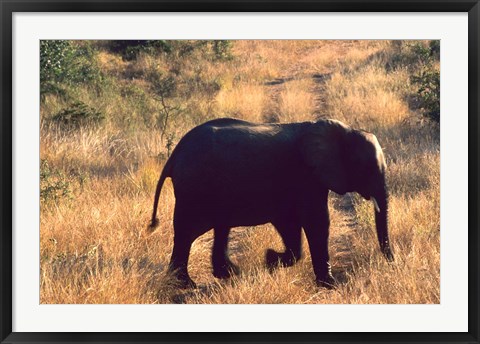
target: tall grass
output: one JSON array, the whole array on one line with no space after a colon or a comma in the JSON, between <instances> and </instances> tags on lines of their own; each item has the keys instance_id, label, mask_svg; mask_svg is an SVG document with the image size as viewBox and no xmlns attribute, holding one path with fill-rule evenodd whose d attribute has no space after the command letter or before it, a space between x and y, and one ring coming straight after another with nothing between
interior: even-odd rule
<instances>
[{"instance_id":1,"label":"tall grass","mask_svg":"<svg viewBox=\"0 0 480 344\"><path fill-rule=\"evenodd\" d=\"M105 43L93 43L98 64L104 76L99 87L86 83L66 88L66 94L46 94L41 105L41 159L49 162L51 176L62 175L72 197L46 199L41 205L40 232L41 303L440 303L440 164L438 125L422 119L418 110L410 104L415 88L409 81L414 69L415 56L406 54L410 42L371 41L236 41L232 48L232 59L211 59L201 49L185 56L141 53L133 60L126 60L108 50ZM385 152L390 193L390 233L396 260L393 264L386 263L379 251L375 233L372 204L353 194L330 196L331 224L330 251L333 273L340 285L334 290L319 289L315 286L309 251L304 237L303 244L303 259L293 267L269 273L263 264L266 248L283 249L280 238L271 225L232 229L229 246L231 258L242 268L242 274L229 280L216 280L211 273L211 249L213 237L211 231L198 239L192 247L189 270L199 289L181 291L165 274L173 244L172 220L175 201L172 185L168 179L161 193L159 211L160 227L150 235L146 229L151 213L155 186L160 172L171 150L187 131L206 120L225 116L260 122L271 120L280 122L313 121L320 117L336 118L354 127L369 130L376 134ZM81 101L106 116L102 124L67 130L56 123L54 116L74 102ZM173 87L170 94L162 100L152 80L161 80L172 76Z\"/></svg>"}]
</instances>

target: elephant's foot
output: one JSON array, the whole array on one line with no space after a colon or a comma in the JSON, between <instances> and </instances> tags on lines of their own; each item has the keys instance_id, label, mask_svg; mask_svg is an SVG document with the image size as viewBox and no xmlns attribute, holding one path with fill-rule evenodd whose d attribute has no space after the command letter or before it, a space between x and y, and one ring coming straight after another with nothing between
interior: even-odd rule
<instances>
[{"instance_id":1,"label":"elephant's foot","mask_svg":"<svg viewBox=\"0 0 480 344\"><path fill-rule=\"evenodd\" d=\"M186 271L183 272L179 270L174 271L170 270L169 273L171 277L175 280L175 285L177 288L184 289L193 289L197 288L196 284L190 277Z\"/></svg>"},{"instance_id":2,"label":"elephant's foot","mask_svg":"<svg viewBox=\"0 0 480 344\"><path fill-rule=\"evenodd\" d=\"M214 277L221 279L225 279L235 275L239 275L240 274L240 270L238 266L234 264L229 260L225 260L227 261L220 263L222 264L215 264L213 267L213 273Z\"/></svg>"},{"instance_id":3,"label":"elephant's foot","mask_svg":"<svg viewBox=\"0 0 480 344\"><path fill-rule=\"evenodd\" d=\"M179 284L178 285L179 288L186 289L196 289L197 287L196 283L190 278L186 279L178 279Z\"/></svg>"},{"instance_id":4,"label":"elephant's foot","mask_svg":"<svg viewBox=\"0 0 480 344\"><path fill-rule=\"evenodd\" d=\"M394 256L391 250L390 246L386 245L387 246L381 247L381 250L384 256L388 262L394 262Z\"/></svg>"},{"instance_id":5,"label":"elephant's foot","mask_svg":"<svg viewBox=\"0 0 480 344\"><path fill-rule=\"evenodd\" d=\"M289 267L294 265L296 261L296 260L293 254L276 252L276 251L271 249L267 249L266 254L266 264L269 271L273 271L275 269L279 267Z\"/></svg>"},{"instance_id":6,"label":"elephant's foot","mask_svg":"<svg viewBox=\"0 0 480 344\"><path fill-rule=\"evenodd\" d=\"M266 263L267 267L270 272L272 271L281 265L281 254L271 249L267 249L266 254Z\"/></svg>"},{"instance_id":7,"label":"elephant's foot","mask_svg":"<svg viewBox=\"0 0 480 344\"><path fill-rule=\"evenodd\" d=\"M336 287L337 283L336 281L330 272L320 278L317 277L316 282L317 286L328 289L333 289Z\"/></svg>"}]
</instances>

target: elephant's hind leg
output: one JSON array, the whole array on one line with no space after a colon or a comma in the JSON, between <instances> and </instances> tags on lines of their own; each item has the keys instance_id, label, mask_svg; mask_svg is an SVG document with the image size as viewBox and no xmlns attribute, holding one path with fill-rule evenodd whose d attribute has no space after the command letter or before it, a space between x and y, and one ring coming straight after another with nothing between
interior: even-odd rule
<instances>
[{"instance_id":1,"label":"elephant's hind leg","mask_svg":"<svg viewBox=\"0 0 480 344\"><path fill-rule=\"evenodd\" d=\"M271 270L279 266L283 266L288 267L294 265L297 261L301 259L301 225L293 222L286 221L284 222L275 222L273 224L281 236L285 246L285 250L282 254L272 249L268 249L266 253L266 259L267 267Z\"/></svg>"},{"instance_id":2,"label":"elephant's hind leg","mask_svg":"<svg viewBox=\"0 0 480 344\"><path fill-rule=\"evenodd\" d=\"M228 253L228 239L230 228L226 227L214 227L214 240L212 253L212 257L213 275L217 278L228 278L234 275L238 275L240 271L238 267L229 260Z\"/></svg>"},{"instance_id":3,"label":"elephant's hind leg","mask_svg":"<svg viewBox=\"0 0 480 344\"><path fill-rule=\"evenodd\" d=\"M186 288L190 287L195 288L195 284L188 274L188 262L192 244L198 237L206 232L211 228L205 222L200 220L195 216L191 212L187 206L182 206L178 201L175 208L174 221L174 245L169 266L169 272L179 280L180 286Z\"/></svg>"},{"instance_id":4,"label":"elephant's hind leg","mask_svg":"<svg viewBox=\"0 0 480 344\"><path fill-rule=\"evenodd\" d=\"M177 233L177 229L175 229L174 245L169 265L169 273L175 277L178 281L180 283L180 287L185 288L194 288L197 286L190 277L188 273L188 262L191 246L193 242L189 235L184 235Z\"/></svg>"}]
</instances>

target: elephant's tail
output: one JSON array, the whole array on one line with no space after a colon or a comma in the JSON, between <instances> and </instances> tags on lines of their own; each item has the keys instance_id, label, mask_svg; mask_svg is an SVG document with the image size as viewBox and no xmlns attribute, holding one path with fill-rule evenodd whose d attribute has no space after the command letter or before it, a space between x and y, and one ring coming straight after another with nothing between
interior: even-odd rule
<instances>
[{"instance_id":1,"label":"elephant's tail","mask_svg":"<svg viewBox=\"0 0 480 344\"><path fill-rule=\"evenodd\" d=\"M157 211L159 199L162 187L166 178L169 176L169 161L167 161L160 176L159 180L157 184L154 200L153 211L151 222L149 226L149 230L152 231L157 227L159 223L159 219L157 217Z\"/></svg>"}]
</instances>

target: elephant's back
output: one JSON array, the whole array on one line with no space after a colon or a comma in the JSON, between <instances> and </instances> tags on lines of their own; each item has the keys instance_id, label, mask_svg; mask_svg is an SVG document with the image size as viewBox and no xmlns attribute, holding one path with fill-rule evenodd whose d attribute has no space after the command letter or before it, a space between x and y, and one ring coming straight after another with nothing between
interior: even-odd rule
<instances>
[{"instance_id":1,"label":"elephant's back","mask_svg":"<svg viewBox=\"0 0 480 344\"><path fill-rule=\"evenodd\" d=\"M206 122L200 125L195 128L194 129L202 127L223 126L244 125L251 125L249 126L255 125L255 123L233 118L218 118Z\"/></svg>"},{"instance_id":2,"label":"elephant's back","mask_svg":"<svg viewBox=\"0 0 480 344\"><path fill-rule=\"evenodd\" d=\"M194 190L198 193L208 193L213 189L218 193L225 192L225 194L240 193L247 187L253 187L260 192L271 186L268 185L292 174L291 168L297 164L298 155L292 144L296 132L278 124L255 124L244 121L232 119L219 119L208 122L193 129L179 142L171 157L171 175L176 192L190 192Z\"/></svg>"},{"instance_id":3,"label":"elephant's back","mask_svg":"<svg viewBox=\"0 0 480 344\"><path fill-rule=\"evenodd\" d=\"M209 121L192 129L179 141L172 154L172 160L175 160L175 165L182 163L191 164L198 160L211 159L216 160L224 158L228 149L232 154L237 154L242 150L249 150L255 146L258 148L269 141L282 130L281 125L271 124L258 124L236 119L228 118L221 118Z\"/></svg>"},{"instance_id":4,"label":"elephant's back","mask_svg":"<svg viewBox=\"0 0 480 344\"><path fill-rule=\"evenodd\" d=\"M261 163L263 159L274 156L285 156L292 140L292 135L284 130L284 126L277 124L258 124L230 118L222 118L207 122L194 128L181 139L172 154L172 166L178 174L181 169L189 169L193 166L201 165L205 168L220 169L229 167L221 164L227 163L231 166L239 165L243 166Z\"/></svg>"}]
</instances>

